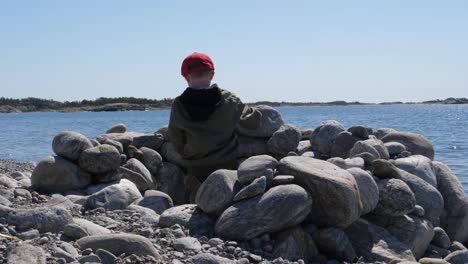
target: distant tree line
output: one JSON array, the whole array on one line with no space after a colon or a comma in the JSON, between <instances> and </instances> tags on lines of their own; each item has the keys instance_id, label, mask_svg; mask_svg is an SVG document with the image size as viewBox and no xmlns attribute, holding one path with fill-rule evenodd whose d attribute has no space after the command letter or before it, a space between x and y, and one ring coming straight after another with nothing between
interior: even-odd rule
<instances>
[{"instance_id":1,"label":"distant tree line","mask_svg":"<svg viewBox=\"0 0 468 264\"><path fill-rule=\"evenodd\" d=\"M157 108L163 108L172 106L173 99L165 98L160 100L154 99L141 98L129 97L123 97L111 98L101 97L95 100L67 101L62 102L49 99L44 99L31 97L19 99L0 97L0 106L10 106L24 110L22 111L26 111L55 110L60 110L65 108L80 107L95 106L99 106L116 103L126 103L131 104L144 105Z\"/></svg>"}]
</instances>

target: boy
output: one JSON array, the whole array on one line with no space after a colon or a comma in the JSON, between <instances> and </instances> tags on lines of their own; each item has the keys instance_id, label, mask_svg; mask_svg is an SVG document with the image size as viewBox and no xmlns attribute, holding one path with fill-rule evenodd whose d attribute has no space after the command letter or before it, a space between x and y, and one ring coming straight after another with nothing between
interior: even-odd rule
<instances>
[{"instance_id":1,"label":"boy","mask_svg":"<svg viewBox=\"0 0 468 264\"><path fill-rule=\"evenodd\" d=\"M237 169L237 150L238 142L236 130L236 126L241 126L252 129L257 126L261 113L243 104L239 98L229 91L219 88L216 83L211 84L214 74L214 64L209 56L202 53L194 52L182 62L181 73L187 82L189 87L173 101L168 129L168 137L183 158L183 164L187 169L186 186L190 196L189 201L193 202L199 186L213 171L220 169Z\"/></svg>"}]
</instances>

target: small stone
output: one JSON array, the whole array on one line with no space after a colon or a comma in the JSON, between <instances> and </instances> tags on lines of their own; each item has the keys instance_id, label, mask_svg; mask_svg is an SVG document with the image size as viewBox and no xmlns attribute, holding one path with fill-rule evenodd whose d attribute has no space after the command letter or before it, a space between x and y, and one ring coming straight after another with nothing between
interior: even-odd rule
<instances>
[{"instance_id":1,"label":"small stone","mask_svg":"<svg viewBox=\"0 0 468 264\"><path fill-rule=\"evenodd\" d=\"M184 238L179 238L175 240L174 239L173 246L174 248L179 251L192 250L197 251L201 250L201 246L200 242L196 239L192 237L182 237Z\"/></svg>"}]
</instances>

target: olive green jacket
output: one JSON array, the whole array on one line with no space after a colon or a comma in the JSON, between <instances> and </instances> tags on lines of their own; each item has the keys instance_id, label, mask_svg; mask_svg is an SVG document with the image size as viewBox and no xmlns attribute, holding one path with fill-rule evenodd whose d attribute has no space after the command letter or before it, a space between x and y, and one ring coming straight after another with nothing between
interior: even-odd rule
<instances>
[{"instance_id":1,"label":"olive green jacket","mask_svg":"<svg viewBox=\"0 0 468 264\"><path fill-rule=\"evenodd\" d=\"M261 117L261 113L253 108L246 105L234 94L221 88L221 102L207 120L203 121L192 121L189 114L180 102L180 96L175 99L172 106L168 130L168 140L173 143L176 149L183 158L182 164L186 167L194 167L213 166L225 163L236 159L238 142L236 127L241 126L251 129L255 129L258 125Z\"/></svg>"}]
</instances>

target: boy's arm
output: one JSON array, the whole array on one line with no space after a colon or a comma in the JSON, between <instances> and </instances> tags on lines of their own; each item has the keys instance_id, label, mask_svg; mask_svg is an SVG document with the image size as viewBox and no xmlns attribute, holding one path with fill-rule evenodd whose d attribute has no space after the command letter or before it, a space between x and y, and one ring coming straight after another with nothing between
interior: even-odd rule
<instances>
[{"instance_id":1,"label":"boy's arm","mask_svg":"<svg viewBox=\"0 0 468 264\"><path fill-rule=\"evenodd\" d=\"M260 123L262 116L261 112L258 111L255 107L251 107L247 105L246 105L241 102L240 108L241 106L242 111L238 125L244 128L249 129L256 129L260 124Z\"/></svg>"}]
</instances>

